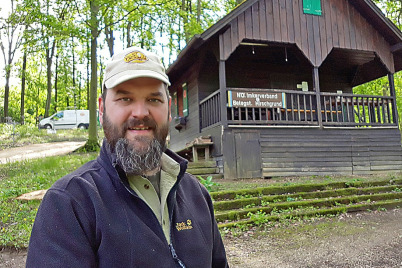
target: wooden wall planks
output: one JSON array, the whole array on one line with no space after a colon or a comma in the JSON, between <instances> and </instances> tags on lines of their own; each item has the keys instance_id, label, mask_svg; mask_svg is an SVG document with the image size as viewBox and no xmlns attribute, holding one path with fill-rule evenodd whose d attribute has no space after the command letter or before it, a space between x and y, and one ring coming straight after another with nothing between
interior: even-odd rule
<instances>
[{"instance_id":1,"label":"wooden wall planks","mask_svg":"<svg viewBox=\"0 0 402 268\"><path fill-rule=\"evenodd\" d=\"M357 9L346 0L330 0L322 1L322 16L307 15L303 13L302 0L260 0L247 9L232 21L227 29L223 34L225 47L221 59L226 60L233 52L243 39L272 42L295 43L302 51L314 66L319 67L334 47L339 48L369 51L375 51L390 72L394 72L393 57L390 51L390 46L379 32L361 15Z\"/></svg>"},{"instance_id":2,"label":"wooden wall planks","mask_svg":"<svg viewBox=\"0 0 402 268\"><path fill-rule=\"evenodd\" d=\"M274 176L285 176L339 174L373 174L384 171L397 171L402 169L402 158L401 137L398 129L352 129L348 130L340 129L290 129L276 130L267 129L261 131L260 137L263 176L269 177ZM385 136L390 138L384 139Z\"/></svg>"}]
</instances>

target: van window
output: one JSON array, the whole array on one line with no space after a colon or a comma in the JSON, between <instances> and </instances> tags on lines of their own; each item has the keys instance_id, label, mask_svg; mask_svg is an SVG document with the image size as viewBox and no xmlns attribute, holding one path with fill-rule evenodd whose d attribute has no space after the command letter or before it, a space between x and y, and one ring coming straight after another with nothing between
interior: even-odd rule
<instances>
[{"instance_id":1,"label":"van window","mask_svg":"<svg viewBox=\"0 0 402 268\"><path fill-rule=\"evenodd\" d=\"M64 117L64 112L62 111L60 112L59 112L55 115L53 119L56 120L58 120Z\"/></svg>"}]
</instances>

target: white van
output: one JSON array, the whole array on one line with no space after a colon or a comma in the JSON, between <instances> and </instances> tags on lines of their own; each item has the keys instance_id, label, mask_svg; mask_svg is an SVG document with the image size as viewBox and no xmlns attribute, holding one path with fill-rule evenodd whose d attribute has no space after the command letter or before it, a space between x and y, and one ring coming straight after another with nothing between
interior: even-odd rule
<instances>
[{"instance_id":1,"label":"white van","mask_svg":"<svg viewBox=\"0 0 402 268\"><path fill-rule=\"evenodd\" d=\"M75 128L88 129L89 125L89 110L65 110L58 112L47 118L43 119L39 123L39 128L52 129L68 129Z\"/></svg>"}]
</instances>

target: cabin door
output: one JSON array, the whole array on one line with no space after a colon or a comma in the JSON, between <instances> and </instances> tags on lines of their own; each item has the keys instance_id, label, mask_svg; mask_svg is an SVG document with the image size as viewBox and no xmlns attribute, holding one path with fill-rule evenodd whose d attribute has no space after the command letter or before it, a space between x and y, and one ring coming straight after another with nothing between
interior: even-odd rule
<instances>
[{"instance_id":1,"label":"cabin door","mask_svg":"<svg viewBox=\"0 0 402 268\"><path fill-rule=\"evenodd\" d=\"M236 164L237 178L261 178L261 160L260 137L259 132L239 132L235 134L235 146Z\"/></svg>"}]
</instances>

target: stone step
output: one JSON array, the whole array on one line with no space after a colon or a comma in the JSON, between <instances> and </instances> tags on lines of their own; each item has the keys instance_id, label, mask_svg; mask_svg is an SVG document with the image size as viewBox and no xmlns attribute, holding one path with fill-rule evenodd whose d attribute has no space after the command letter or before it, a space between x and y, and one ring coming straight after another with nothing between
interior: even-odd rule
<instances>
[{"instance_id":1,"label":"stone step","mask_svg":"<svg viewBox=\"0 0 402 268\"><path fill-rule=\"evenodd\" d=\"M216 167L210 167L206 168L193 168L187 169L187 172L194 175L198 175L213 174L218 173L218 168Z\"/></svg>"},{"instance_id":2,"label":"stone step","mask_svg":"<svg viewBox=\"0 0 402 268\"><path fill-rule=\"evenodd\" d=\"M206 167L204 168L216 167L216 162L214 161L199 161L197 162L188 162L188 168L198 168L202 167L200 168Z\"/></svg>"},{"instance_id":3,"label":"stone step","mask_svg":"<svg viewBox=\"0 0 402 268\"><path fill-rule=\"evenodd\" d=\"M303 211L303 210L280 214L274 215L265 215L261 214L257 217L251 217L246 219L230 221L222 223L218 223L218 227L221 229L226 228L230 228L238 226L242 226L252 224L256 224L257 220L260 225L263 222L269 222L278 221L282 219L289 219L311 217L330 215L336 215L342 213L346 213L362 211L381 209L390 209L397 208L402 206L402 200L387 200L383 201L379 201L370 203L362 204L355 204L343 206L327 208L307 210Z\"/></svg>"},{"instance_id":4,"label":"stone step","mask_svg":"<svg viewBox=\"0 0 402 268\"><path fill-rule=\"evenodd\" d=\"M212 180L213 182L217 182L216 180L224 179L223 178L223 174L219 174L213 173L215 174L206 174L196 175L197 179L199 175L200 176L204 179L209 178L207 177L212 176Z\"/></svg>"},{"instance_id":5,"label":"stone step","mask_svg":"<svg viewBox=\"0 0 402 268\"><path fill-rule=\"evenodd\" d=\"M303 192L290 194L276 195L265 195L256 197L238 198L243 196L238 194L237 199L229 200L215 201L214 206L215 210L221 210L219 211L241 208L253 204L258 206L265 202L281 202L301 200L323 198L327 198L343 196L344 197L354 195L374 194L381 193L391 192L397 189L402 189L402 185L387 185L389 186L384 186L361 188L357 188L355 187L321 191L311 192Z\"/></svg>"},{"instance_id":6,"label":"stone step","mask_svg":"<svg viewBox=\"0 0 402 268\"><path fill-rule=\"evenodd\" d=\"M239 195L248 195L258 197L258 196L267 195L296 194L302 192L309 192L322 191L334 189L353 188L351 187L359 188L379 186L394 185L402 185L402 178L397 180L380 180L376 181L356 182L337 182L321 183L299 184L287 186L277 186L259 187L250 189L232 190L223 191L210 193L213 199L217 201L222 200L231 200L235 199Z\"/></svg>"},{"instance_id":7,"label":"stone step","mask_svg":"<svg viewBox=\"0 0 402 268\"><path fill-rule=\"evenodd\" d=\"M391 193L386 193L363 195L357 195L344 197L304 200L289 202L276 202L267 204L264 206L251 206L243 208L231 210L223 210L225 211L216 210L215 215L217 222L220 222L238 220L248 218L250 213L263 212L269 214L277 211L292 210L301 208L312 207L317 208L332 207L350 204L355 204L361 202L368 203L377 201L388 200L398 200L402 201L402 192L389 192Z\"/></svg>"}]
</instances>

